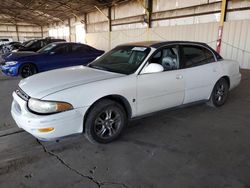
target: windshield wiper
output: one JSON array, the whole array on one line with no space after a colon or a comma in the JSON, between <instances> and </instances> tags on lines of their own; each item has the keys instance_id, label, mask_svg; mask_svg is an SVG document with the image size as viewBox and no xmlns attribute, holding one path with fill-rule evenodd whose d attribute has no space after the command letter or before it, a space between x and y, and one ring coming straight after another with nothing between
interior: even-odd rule
<instances>
[{"instance_id":1,"label":"windshield wiper","mask_svg":"<svg viewBox=\"0 0 250 188\"><path fill-rule=\"evenodd\" d=\"M88 65L88 67L90 67L96 69L108 71L108 69L106 69L106 68L94 65L90 65L92 64Z\"/></svg>"}]
</instances>

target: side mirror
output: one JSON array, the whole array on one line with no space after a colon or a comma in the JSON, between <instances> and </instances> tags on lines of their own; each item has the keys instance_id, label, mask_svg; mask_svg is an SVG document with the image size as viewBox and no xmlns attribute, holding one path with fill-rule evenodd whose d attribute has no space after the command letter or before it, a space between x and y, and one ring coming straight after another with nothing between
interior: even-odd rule
<instances>
[{"instance_id":1,"label":"side mirror","mask_svg":"<svg viewBox=\"0 0 250 188\"><path fill-rule=\"evenodd\" d=\"M151 63L149 64L142 70L141 74L145 74L154 73L163 72L164 70L163 66L159 64L155 63Z\"/></svg>"}]
</instances>

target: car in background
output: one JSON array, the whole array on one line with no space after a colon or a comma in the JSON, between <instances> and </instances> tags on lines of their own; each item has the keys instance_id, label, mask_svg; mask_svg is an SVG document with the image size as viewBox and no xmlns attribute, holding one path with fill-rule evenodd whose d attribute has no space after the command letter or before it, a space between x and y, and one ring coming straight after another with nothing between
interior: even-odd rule
<instances>
[{"instance_id":1,"label":"car in background","mask_svg":"<svg viewBox=\"0 0 250 188\"><path fill-rule=\"evenodd\" d=\"M2 47L2 53L8 53L16 49L20 49L18 48L23 47L22 43L18 42L9 42L11 43L4 44Z\"/></svg>"},{"instance_id":2,"label":"car in background","mask_svg":"<svg viewBox=\"0 0 250 188\"><path fill-rule=\"evenodd\" d=\"M96 49L90 46L84 44L67 42L57 42L49 44L43 48L36 52L15 52L7 54L2 55L2 62L0 62L0 67L2 71L5 75L12 76L16 76L20 75L21 77L25 78L37 73L55 69L77 65L85 65L89 63L104 53L104 51Z\"/></svg>"},{"instance_id":3,"label":"car in background","mask_svg":"<svg viewBox=\"0 0 250 188\"><path fill-rule=\"evenodd\" d=\"M58 39L50 38L47 38L43 39L31 40L30 42L16 50L17 51L31 51L35 52L47 45L54 42L66 42L66 40L64 39Z\"/></svg>"},{"instance_id":4,"label":"car in background","mask_svg":"<svg viewBox=\"0 0 250 188\"><path fill-rule=\"evenodd\" d=\"M32 41L37 40L35 39L32 39L24 41L23 40L22 45L25 46Z\"/></svg>"},{"instance_id":5,"label":"car in background","mask_svg":"<svg viewBox=\"0 0 250 188\"><path fill-rule=\"evenodd\" d=\"M25 130L41 140L50 140L69 135L79 133L83 133L92 142L108 143L119 137L126 126L128 120L148 114L166 109L184 106L199 102L207 102L210 106L219 107L225 103L228 97L229 91L236 87L241 81L241 75L239 71L239 63L235 61L223 59L219 54L206 44L197 42L179 41L169 41L165 42L154 42L132 43L116 47L91 63L87 66L79 66L55 70L36 75L20 81L18 89L13 92L13 101L11 109L12 116L19 127Z\"/></svg>"},{"instance_id":6,"label":"car in background","mask_svg":"<svg viewBox=\"0 0 250 188\"><path fill-rule=\"evenodd\" d=\"M10 52L15 51L13 50L17 50L24 46L24 44L19 42L17 42L15 43L10 45L9 48Z\"/></svg>"},{"instance_id":7,"label":"car in background","mask_svg":"<svg viewBox=\"0 0 250 188\"><path fill-rule=\"evenodd\" d=\"M3 53L3 49L4 45L10 42L10 40L8 39L0 39L0 53Z\"/></svg>"},{"instance_id":8,"label":"car in background","mask_svg":"<svg viewBox=\"0 0 250 188\"><path fill-rule=\"evenodd\" d=\"M18 44L12 45L10 51L13 52L17 52L19 49L24 47L31 42L36 40L37 39L33 39L25 41L20 44Z\"/></svg>"},{"instance_id":9,"label":"car in background","mask_svg":"<svg viewBox=\"0 0 250 188\"><path fill-rule=\"evenodd\" d=\"M4 39L0 39L0 45L2 45L10 42L10 40L8 39L2 38Z\"/></svg>"}]
</instances>

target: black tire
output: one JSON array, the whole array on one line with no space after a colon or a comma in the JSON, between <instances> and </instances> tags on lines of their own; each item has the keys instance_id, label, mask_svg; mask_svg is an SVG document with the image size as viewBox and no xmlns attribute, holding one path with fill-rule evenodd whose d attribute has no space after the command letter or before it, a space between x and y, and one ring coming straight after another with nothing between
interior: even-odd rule
<instances>
[{"instance_id":1,"label":"black tire","mask_svg":"<svg viewBox=\"0 0 250 188\"><path fill-rule=\"evenodd\" d=\"M27 64L22 65L19 70L19 74L22 78L26 78L33 75L37 73L37 69L36 66L30 63L25 63Z\"/></svg>"},{"instance_id":2,"label":"black tire","mask_svg":"<svg viewBox=\"0 0 250 188\"><path fill-rule=\"evenodd\" d=\"M226 101L228 97L229 91L229 85L226 79L224 78L220 78L222 79L218 80L214 87L210 97L210 99L208 103L209 106L215 107L219 107L225 104Z\"/></svg>"},{"instance_id":3,"label":"black tire","mask_svg":"<svg viewBox=\"0 0 250 188\"><path fill-rule=\"evenodd\" d=\"M108 143L113 141L119 137L127 123L127 117L126 113L124 109L120 104L108 99L105 99L98 101L90 110L87 116L87 118L85 122L85 135L88 140L93 143Z\"/></svg>"}]
</instances>

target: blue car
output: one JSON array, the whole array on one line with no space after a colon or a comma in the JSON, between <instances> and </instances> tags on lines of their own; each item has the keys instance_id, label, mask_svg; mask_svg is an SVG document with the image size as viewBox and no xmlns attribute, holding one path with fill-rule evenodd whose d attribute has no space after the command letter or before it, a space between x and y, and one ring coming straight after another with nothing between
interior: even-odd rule
<instances>
[{"instance_id":1,"label":"blue car","mask_svg":"<svg viewBox=\"0 0 250 188\"><path fill-rule=\"evenodd\" d=\"M86 45L78 43L60 42L55 42L48 45L41 49L36 52L16 52L12 53L4 54L0 60L1 65L0 67L2 71L5 75L12 76L17 76L19 75L24 78L28 77L39 72L71 66L80 65L85 65L89 63L105 52Z\"/></svg>"}]
</instances>

